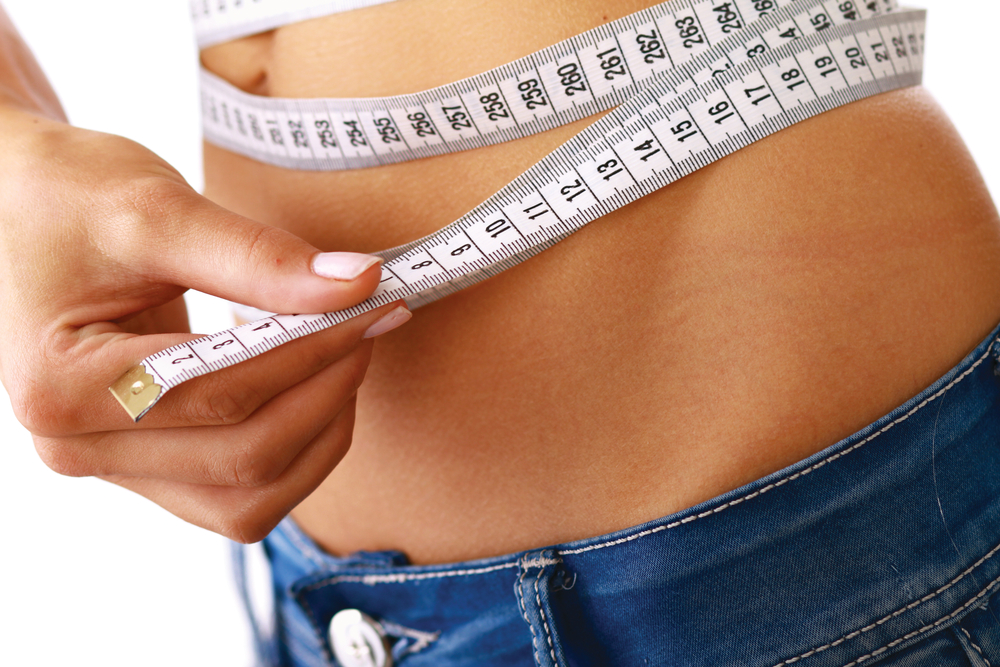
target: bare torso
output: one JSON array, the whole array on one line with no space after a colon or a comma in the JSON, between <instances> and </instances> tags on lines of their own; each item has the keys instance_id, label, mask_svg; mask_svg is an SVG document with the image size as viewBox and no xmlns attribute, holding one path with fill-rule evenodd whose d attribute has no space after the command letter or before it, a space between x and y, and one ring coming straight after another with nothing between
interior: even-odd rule
<instances>
[{"instance_id":1,"label":"bare torso","mask_svg":"<svg viewBox=\"0 0 1000 667\"><path fill-rule=\"evenodd\" d=\"M611 532L674 512L766 475L838 441L905 401L953 366L1000 320L1000 221L976 169L948 121L923 89L910 89L849 105L773 136L589 226L553 249L486 283L419 310L411 323L380 340L359 398L353 448L327 481L292 513L305 530L334 554L363 549L401 549L416 562L439 562L493 555ZM556 0L541 12L528 0L408 0L294 25L206 50L202 59L211 70L251 92L287 97L364 97L414 92L472 75L655 3L651 0ZM325 250L373 251L410 241L454 221L589 122L584 121L537 136L484 149L380 168L338 173L297 172L266 166L206 145L206 195L236 212L292 231Z\"/></svg>"}]
</instances>

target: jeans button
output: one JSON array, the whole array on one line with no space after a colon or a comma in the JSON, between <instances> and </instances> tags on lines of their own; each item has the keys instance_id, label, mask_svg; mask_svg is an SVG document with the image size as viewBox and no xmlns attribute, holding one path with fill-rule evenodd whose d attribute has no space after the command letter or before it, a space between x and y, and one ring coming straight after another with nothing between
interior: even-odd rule
<instances>
[{"instance_id":1,"label":"jeans button","mask_svg":"<svg viewBox=\"0 0 1000 667\"><path fill-rule=\"evenodd\" d=\"M378 622L356 609L347 609L336 613L330 623L329 636L335 656L342 667L392 667L392 660L390 650L384 631Z\"/></svg>"}]
</instances>

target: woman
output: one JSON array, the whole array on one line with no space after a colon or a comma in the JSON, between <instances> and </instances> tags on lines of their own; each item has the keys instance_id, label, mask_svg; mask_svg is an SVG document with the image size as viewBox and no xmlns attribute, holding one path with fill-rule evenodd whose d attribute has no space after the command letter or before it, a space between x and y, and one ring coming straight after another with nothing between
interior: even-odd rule
<instances>
[{"instance_id":1,"label":"woman","mask_svg":"<svg viewBox=\"0 0 1000 667\"><path fill-rule=\"evenodd\" d=\"M116 407L101 403L97 369L128 364L182 337L125 338L104 322L144 310L126 326L139 333L184 329L170 301L188 284L275 311L331 310L362 299L378 279L363 257L328 256L312 266L337 266L330 283L306 273L315 251L294 239L218 210L186 190L166 168L138 148L57 125L58 104L30 69L9 60L5 131L17 134L18 189L47 200L54 187L100 189L99 205L74 214L87 248L52 241L66 235L64 204L52 208L50 225L38 225L39 213L18 216L27 246L8 241L7 312L17 313L5 335L4 381L48 464L67 474L100 474L150 497L188 520L244 541L260 540L293 505L296 523L327 553L384 552L342 562L315 551L290 523L270 542L281 584L299 588L286 613L287 658L324 660L326 625L336 608L364 606L404 659L488 661L586 662L722 659L688 643L702 632L736 665L847 653L857 659L883 646L835 641L882 618L828 620L812 645L801 636L751 657L727 636L713 599L725 601L764 637L776 637L776 580L756 591L741 579L738 593L707 582L700 598L691 587L762 560L761 545L811 544L812 578L795 552L780 555L800 579L838 578L837 548L816 525L816 497L765 499L790 505L790 515L738 543L751 557L743 564L728 527L693 522L687 538L700 545L689 582L635 581L635 553L601 575L570 563L580 545L547 552L544 547L600 536L672 515L731 492L821 451L908 402L975 349L998 320L996 213L960 143L924 93L910 89L853 104L778 134L596 223L555 250L466 293L431 306L377 347L353 417L353 392L370 350L360 339L406 317L392 308L178 391L134 430L112 421ZM387 95L423 89L469 76L648 5L571 2L542 16L526 3L446 9L433 0L410 0L286 27L204 51L205 67L248 91L282 97ZM512 143L375 170L320 175L279 170L206 146L206 196L227 209L291 231L317 248L369 252L416 238L458 217L590 121ZM401 557L422 565L497 557L513 576L494 580L499 617L516 623L498 649L478 635L456 645L466 623L420 623L384 600L410 589L324 591L322 614L309 612L309 579L350 567L387 568ZM960 614L881 651L944 651L920 664L940 664L949 651L982 649L983 624L956 626L970 610L950 601L940 618ZM633 637L586 607L596 587L631 601L618 617L643 609ZM936 591L991 551L957 540L962 563L940 564L924 586ZM38 368L40 339L62 380L23 381L23 367ZM850 514L875 533L886 518L855 498ZM646 555L676 574L676 545L659 542ZM918 447L938 425L932 421L887 449ZM872 489L870 462L850 467L851 488ZM384 570L400 577L494 567L460 565L428 570ZM926 596L910 571L900 584L906 604ZM981 353L928 397L974 371L984 369ZM183 234L190 244L158 243L156 257L142 248ZM885 555L868 533L854 547ZM840 605L856 593L838 588L824 593ZM778 536L795 524L802 542L781 543ZM47 169L54 150L79 157ZM88 280L66 291L66 272ZM66 268L50 268L53 244ZM964 517L972 534L989 524ZM37 305L56 294L49 314ZM123 211L109 226L106 210ZM781 173L760 187L762 174Z\"/></svg>"}]
</instances>

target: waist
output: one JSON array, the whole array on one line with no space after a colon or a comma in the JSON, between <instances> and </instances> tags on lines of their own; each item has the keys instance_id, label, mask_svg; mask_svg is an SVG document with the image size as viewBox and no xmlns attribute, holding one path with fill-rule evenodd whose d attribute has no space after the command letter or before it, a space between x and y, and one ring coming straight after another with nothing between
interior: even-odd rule
<instances>
[{"instance_id":1,"label":"waist","mask_svg":"<svg viewBox=\"0 0 1000 667\"><path fill-rule=\"evenodd\" d=\"M334 554L374 548L399 548L421 563L487 556L606 533L688 507L799 461L888 412L954 365L1000 317L1000 242L995 211L959 139L925 93L915 89L863 101L796 126L588 226L574 237L500 277L417 312L409 326L380 340L359 401L354 447L329 480L294 513L305 529ZM377 169L325 174L293 172L251 162L210 146L206 150L206 193L233 210L289 229L324 249L373 251L410 241L457 219L581 127L586 121L507 144ZM394 64L422 72L413 89L445 83L524 53L493 51L484 61L457 59L440 68L409 65L398 52L358 63L344 82L311 78L324 60L304 55L310 44L344 43L347 54L371 47L336 38L339 22L391 15L422 3L397 3L287 28L266 38L266 85L275 96L375 95L407 92L388 70ZM567 28L543 16L523 52L595 25L583 4ZM455 53L467 54L476 40L456 36ZM306 58L301 68L292 70L288 53Z\"/></svg>"},{"instance_id":2,"label":"waist","mask_svg":"<svg viewBox=\"0 0 1000 667\"><path fill-rule=\"evenodd\" d=\"M602 537L479 561L424 567L410 566L403 555L393 552L361 553L341 559L325 555L288 521L266 540L274 569L284 647L294 664L307 664L330 649L325 637L332 615L345 608L358 608L384 625L394 655L425 664L517 664L620 664L747 665L757 667L792 664L846 665L907 648L983 609L996 589L1000 565L996 562L997 484L998 393L996 330L943 378L890 414L813 457L681 513Z\"/></svg>"},{"instance_id":3,"label":"waist","mask_svg":"<svg viewBox=\"0 0 1000 667\"><path fill-rule=\"evenodd\" d=\"M507 274L419 311L407 327L379 341L359 401L353 449L325 484L294 512L306 529L333 553L384 547L402 548L420 563L477 557L605 533L687 507L802 459L884 414L953 365L1000 316L1000 251L995 214L969 163L921 163L907 147L933 141L962 156L941 119L904 128L876 123L887 106L906 109L925 104L924 93L910 90L902 100L863 102L795 128L620 211ZM363 207L329 226L331 238L366 219ZM857 163L874 139L887 144L886 162ZM370 208L406 211L405 203L372 196ZM782 170L782 181L759 181L763 167ZM276 192L276 206L300 206L302 200ZM845 132L865 125L857 141L841 140ZM295 231L297 216L274 217ZM472 154L437 159L482 160ZM381 179L375 171L348 176ZM558 513L537 512L555 502ZM320 247L346 249L329 240Z\"/></svg>"}]
</instances>

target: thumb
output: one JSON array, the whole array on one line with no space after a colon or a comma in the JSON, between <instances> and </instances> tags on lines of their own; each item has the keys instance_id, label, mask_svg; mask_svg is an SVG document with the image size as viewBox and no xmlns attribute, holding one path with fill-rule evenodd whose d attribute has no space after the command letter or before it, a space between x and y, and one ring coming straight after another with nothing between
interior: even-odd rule
<instances>
[{"instance_id":1,"label":"thumb","mask_svg":"<svg viewBox=\"0 0 1000 667\"><path fill-rule=\"evenodd\" d=\"M188 190L187 195L160 210L168 212L169 219L158 224L142 251L148 273L155 280L187 287L267 311L283 313L317 313L341 310L361 302L375 291L381 278L380 257L350 252L323 252L289 232L256 222L231 212Z\"/></svg>"}]
</instances>

